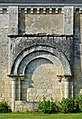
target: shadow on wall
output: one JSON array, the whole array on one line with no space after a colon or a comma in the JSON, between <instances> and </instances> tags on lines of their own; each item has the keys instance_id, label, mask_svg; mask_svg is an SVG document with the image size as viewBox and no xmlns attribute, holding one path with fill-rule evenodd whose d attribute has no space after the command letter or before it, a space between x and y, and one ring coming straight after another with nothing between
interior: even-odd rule
<instances>
[{"instance_id":1,"label":"shadow on wall","mask_svg":"<svg viewBox=\"0 0 82 119\"><path fill-rule=\"evenodd\" d=\"M18 18L19 16L19 22L18 27L19 31L18 31L21 36L24 32L25 34L25 13L24 8L21 8L21 14L20 12Z\"/></svg>"},{"instance_id":2,"label":"shadow on wall","mask_svg":"<svg viewBox=\"0 0 82 119\"><path fill-rule=\"evenodd\" d=\"M82 89L82 78L81 69L82 71L81 66L81 61L82 63L81 59L81 55L80 52L81 54L80 48L81 38L80 34L81 30L80 31L81 25L80 27L81 23L80 19L80 15L77 9L77 12L74 17L74 25L75 23L74 30L74 56L73 54L74 58L73 56L74 60L73 68L74 70L73 69L74 73L73 71L74 76L74 80L73 78L74 82L73 81L74 85L74 97L75 97L80 93L80 89Z\"/></svg>"}]
</instances>

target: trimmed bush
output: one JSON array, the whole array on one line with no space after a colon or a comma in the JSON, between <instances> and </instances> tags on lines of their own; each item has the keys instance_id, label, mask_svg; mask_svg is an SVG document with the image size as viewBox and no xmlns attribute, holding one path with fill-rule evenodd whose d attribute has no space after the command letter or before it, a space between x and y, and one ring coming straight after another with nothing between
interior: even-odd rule
<instances>
[{"instance_id":1,"label":"trimmed bush","mask_svg":"<svg viewBox=\"0 0 82 119\"><path fill-rule=\"evenodd\" d=\"M6 113L11 112L11 110L7 104L6 102L0 102L0 113Z\"/></svg>"},{"instance_id":2,"label":"trimmed bush","mask_svg":"<svg viewBox=\"0 0 82 119\"><path fill-rule=\"evenodd\" d=\"M76 98L74 99L76 100L74 100L77 111L78 112L82 112L82 95L80 95Z\"/></svg>"},{"instance_id":3,"label":"trimmed bush","mask_svg":"<svg viewBox=\"0 0 82 119\"><path fill-rule=\"evenodd\" d=\"M57 112L57 106L54 104L53 100L49 101L48 99L47 101L45 97L43 97L43 100L39 102L39 109L44 113L48 113L49 114Z\"/></svg>"},{"instance_id":4,"label":"trimmed bush","mask_svg":"<svg viewBox=\"0 0 82 119\"><path fill-rule=\"evenodd\" d=\"M75 112L75 106L73 98L65 98L67 99L63 98L60 104L60 108L61 112L66 113L71 113Z\"/></svg>"},{"instance_id":5,"label":"trimmed bush","mask_svg":"<svg viewBox=\"0 0 82 119\"><path fill-rule=\"evenodd\" d=\"M43 100L39 102L39 108L42 112L46 113L50 113L48 114L57 112L68 113L73 113L82 112L82 95L81 95L76 98L75 99L71 98L65 98L67 99L63 98L60 103L56 103L56 101L54 104L53 99L51 101L47 100L45 99L47 98L43 97Z\"/></svg>"}]
</instances>

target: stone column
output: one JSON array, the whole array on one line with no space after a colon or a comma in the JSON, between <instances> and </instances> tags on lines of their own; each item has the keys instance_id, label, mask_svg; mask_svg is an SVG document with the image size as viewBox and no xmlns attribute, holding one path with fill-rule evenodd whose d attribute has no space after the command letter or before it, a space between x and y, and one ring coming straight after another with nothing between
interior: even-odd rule
<instances>
[{"instance_id":1,"label":"stone column","mask_svg":"<svg viewBox=\"0 0 82 119\"><path fill-rule=\"evenodd\" d=\"M72 76L67 76L69 75L65 76L65 87L64 91L65 89L64 98L69 98L69 80L71 77Z\"/></svg>"},{"instance_id":2,"label":"stone column","mask_svg":"<svg viewBox=\"0 0 82 119\"><path fill-rule=\"evenodd\" d=\"M19 94L18 98L19 96L19 101L22 100L22 81L23 81L25 76L23 75L24 76L19 76L18 79L18 83L19 89L18 87L19 91L18 89Z\"/></svg>"},{"instance_id":3,"label":"stone column","mask_svg":"<svg viewBox=\"0 0 82 119\"><path fill-rule=\"evenodd\" d=\"M64 98L69 98L69 81L67 77L65 79L65 89Z\"/></svg>"},{"instance_id":4,"label":"stone column","mask_svg":"<svg viewBox=\"0 0 82 119\"><path fill-rule=\"evenodd\" d=\"M18 80L19 90L19 102L21 99L21 81L20 76Z\"/></svg>"},{"instance_id":5,"label":"stone column","mask_svg":"<svg viewBox=\"0 0 82 119\"><path fill-rule=\"evenodd\" d=\"M19 76L18 79L19 92L19 102L22 98L22 81L24 80L24 76Z\"/></svg>"},{"instance_id":6,"label":"stone column","mask_svg":"<svg viewBox=\"0 0 82 119\"><path fill-rule=\"evenodd\" d=\"M28 79L27 86L27 101L29 101L29 96L28 95L31 89L29 88L30 84L30 79Z\"/></svg>"},{"instance_id":7,"label":"stone column","mask_svg":"<svg viewBox=\"0 0 82 119\"><path fill-rule=\"evenodd\" d=\"M74 7L72 6L65 6L64 9L64 34L67 35L73 35L73 25L74 11Z\"/></svg>"},{"instance_id":8,"label":"stone column","mask_svg":"<svg viewBox=\"0 0 82 119\"><path fill-rule=\"evenodd\" d=\"M16 110L15 109L15 78L13 78L12 83L12 111Z\"/></svg>"}]
</instances>

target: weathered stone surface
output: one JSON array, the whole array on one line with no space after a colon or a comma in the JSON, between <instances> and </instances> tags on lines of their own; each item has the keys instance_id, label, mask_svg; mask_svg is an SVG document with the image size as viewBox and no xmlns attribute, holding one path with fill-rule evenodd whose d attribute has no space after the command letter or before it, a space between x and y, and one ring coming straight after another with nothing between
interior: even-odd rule
<instances>
[{"instance_id":1,"label":"weathered stone surface","mask_svg":"<svg viewBox=\"0 0 82 119\"><path fill-rule=\"evenodd\" d=\"M9 6L9 35L17 35L18 33L18 6Z\"/></svg>"},{"instance_id":2,"label":"weathered stone surface","mask_svg":"<svg viewBox=\"0 0 82 119\"><path fill-rule=\"evenodd\" d=\"M15 111L25 112L30 111L35 111L33 110L37 111L38 109L38 103L36 102L32 102L20 101L16 101L15 104L16 102Z\"/></svg>"},{"instance_id":3,"label":"weathered stone surface","mask_svg":"<svg viewBox=\"0 0 82 119\"><path fill-rule=\"evenodd\" d=\"M61 36L57 37L59 36L55 37L57 36L47 37L48 36L42 37L41 36L35 37L28 37L24 36L26 37L16 37L18 38L15 37L11 38L11 44L12 46L11 52L13 53L14 57L15 57L21 52L19 51L23 51L21 50L31 46L38 45L38 46L41 45L49 46L60 49L67 57L70 62L71 58L71 57L73 53L72 46L73 48L73 37L67 37L63 36L62 38ZM14 50L14 52L12 52L12 51ZM62 48L63 46L63 50ZM12 45L13 44L15 45Z\"/></svg>"},{"instance_id":4,"label":"weathered stone surface","mask_svg":"<svg viewBox=\"0 0 82 119\"><path fill-rule=\"evenodd\" d=\"M25 15L25 33L27 34L31 34L35 33L33 34L37 33L35 34L40 33L55 34L64 34L63 23L63 14L56 14L58 15L54 14L56 15L51 14L53 15L49 15L45 14L47 15L43 14L45 15L32 15L34 16L30 15Z\"/></svg>"},{"instance_id":5,"label":"weathered stone surface","mask_svg":"<svg viewBox=\"0 0 82 119\"><path fill-rule=\"evenodd\" d=\"M82 71L81 73L82 65L81 67L82 61L82 42L81 44L82 38L81 34L82 30L81 26L82 24L82 11L80 7L78 8L69 6L69 7L62 7L62 12L64 8L64 14L63 12L59 13L59 8L58 7L56 8L54 13L50 13L51 7L49 8L49 12L45 10L48 10L44 6L42 11L46 13L40 13L37 8L38 13L34 13L34 9L32 6L31 11L31 13L27 13L27 7L21 8L21 10L16 6L8 6L10 7L6 7L6 9L0 8L0 86L1 84L0 93L0 100L4 100L8 102L10 106L12 102L12 110L16 110L24 111L35 109L38 107L37 103L33 103L33 101L38 101L45 95L46 98L49 99L53 96L54 101L59 100L60 100L64 97L68 97L69 96L71 97L76 96L80 93L82 93ZM74 77L73 77L66 82L66 78L71 77L71 73L72 73ZM6 75L11 72L11 78L10 78ZM12 81L14 77L15 81L13 84ZM7 36L9 33L10 37ZM75 16L74 13L74 9L75 11ZM14 74L16 73L17 75Z\"/></svg>"},{"instance_id":6,"label":"weathered stone surface","mask_svg":"<svg viewBox=\"0 0 82 119\"><path fill-rule=\"evenodd\" d=\"M73 19L74 17L73 18L74 13L74 9L72 5L72 7L68 6L66 7L65 5L64 10L64 34L67 35L73 35Z\"/></svg>"}]
</instances>

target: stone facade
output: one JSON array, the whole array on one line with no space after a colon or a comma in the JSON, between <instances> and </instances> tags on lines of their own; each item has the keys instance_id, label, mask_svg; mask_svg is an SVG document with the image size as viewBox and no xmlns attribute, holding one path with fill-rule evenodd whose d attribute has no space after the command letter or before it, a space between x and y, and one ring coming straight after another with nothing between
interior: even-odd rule
<instances>
[{"instance_id":1,"label":"stone facade","mask_svg":"<svg viewBox=\"0 0 82 119\"><path fill-rule=\"evenodd\" d=\"M38 104L37 103L44 95L48 100L52 97L54 101L61 100L64 96L65 98L70 97L75 97L82 93L82 25L82 9L81 7L67 6L60 7L54 6L37 6L35 5L34 7L30 6L20 7L22 6L10 6L0 7L0 67L1 65L0 72L0 85L1 83L0 92L0 101L4 100L8 102L10 104L13 111L19 111L17 110L23 111L37 109Z\"/></svg>"}]
</instances>

